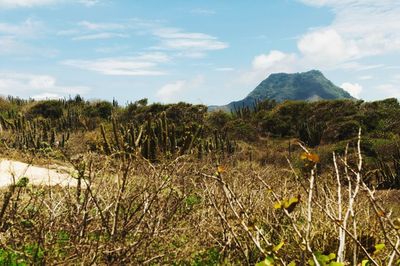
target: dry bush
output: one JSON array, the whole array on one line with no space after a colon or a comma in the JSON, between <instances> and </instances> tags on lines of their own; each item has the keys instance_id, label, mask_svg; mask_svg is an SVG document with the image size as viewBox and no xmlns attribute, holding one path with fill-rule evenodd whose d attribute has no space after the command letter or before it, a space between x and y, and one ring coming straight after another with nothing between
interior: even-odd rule
<instances>
[{"instance_id":1,"label":"dry bush","mask_svg":"<svg viewBox=\"0 0 400 266\"><path fill-rule=\"evenodd\" d=\"M320 174L318 168L319 157L306 150L295 167L289 161L286 168L279 165L262 166L255 161L239 160L241 156L225 158L216 156L198 160L186 155L161 163L153 164L139 157L122 153L105 156L88 153L69 160L75 169L74 175L78 180L78 186L69 188L53 187L35 187L25 184L22 179L3 191L4 198L0 210L0 262L4 264L23 263L27 264L138 265L146 264L179 265L254 264L261 261L261 265L334 265L357 264L367 259L371 265L394 265L399 257L399 226L388 208L384 208L376 193L363 183L361 150L356 150L355 156L332 156L334 163Z\"/></svg>"}]
</instances>

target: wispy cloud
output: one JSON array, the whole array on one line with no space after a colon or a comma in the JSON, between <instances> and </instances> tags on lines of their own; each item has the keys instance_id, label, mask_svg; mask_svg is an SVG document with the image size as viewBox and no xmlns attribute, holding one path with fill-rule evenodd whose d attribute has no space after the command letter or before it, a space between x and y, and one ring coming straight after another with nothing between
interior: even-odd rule
<instances>
[{"instance_id":1,"label":"wispy cloud","mask_svg":"<svg viewBox=\"0 0 400 266\"><path fill-rule=\"evenodd\" d=\"M100 0L78 0L78 3L80 3L88 7L91 7L96 5L100 3Z\"/></svg>"},{"instance_id":2,"label":"wispy cloud","mask_svg":"<svg viewBox=\"0 0 400 266\"><path fill-rule=\"evenodd\" d=\"M224 72L230 72L236 70L232 67L218 67L214 69L215 71Z\"/></svg>"},{"instance_id":3,"label":"wispy cloud","mask_svg":"<svg viewBox=\"0 0 400 266\"><path fill-rule=\"evenodd\" d=\"M71 40L77 41L100 40L122 38L126 38L130 37L129 30L129 24L115 23L92 22L86 21L81 21L76 24L77 27L71 29L61 30L57 32L57 36L70 36Z\"/></svg>"},{"instance_id":4,"label":"wispy cloud","mask_svg":"<svg viewBox=\"0 0 400 266\"><path fill-rule=\"evenodd\" d=\"M191 10L191 13L194 14L205 16L209 16L217 14L216 13L216 11L212 9L204 8L196 8Z\"/></svg>"},{"instance_id":5,"label":"wispy cloud","mask_svg":"<svg viewBox=\"0 0 400 266\"><path fill-rule=\"evenodd\" d=\"M128 38L129 36L130 35L119 33L104 32L100 33L78 36L71 39L77 41L88 40L96 40L105 39L124 38Z\"/></svg>"},{"instance_id":6,"label":"wispy cloud","mask_svg":"<svg viewBox=\"0 0 400 266\"><path fill-rule=\"evenodd\" d=\"M16 56L19 58L33 57L37 56L42 57L52 57L57 54L57 50L47 46L46 42L36 42L36 41L46 37L47 31L44 22L33 18L29 18L18 23L8 23L0 22L0 55L11 55Z\"/></svg>"},{"instance_id":7,"label":"wispy cloud","mask_svg":"<svg viewBox=\"0 0 400 266\"><path fill-rule=\"evenodd\" d=\"M379 92L379 96L380 94L382 98L389 97L393 97L400 98L400 92L398 84L395 85L391 83L387 83L389 84L383 84L376 87L376 90L380 91Z\"/></svg>"},{"instance_id":8,"label":"wispy cloud","mask_svg":"<svg viewBox=\"0 0 400 266\"><path fill-rule=\"evenodd\" d=\"M370 80L374 78L372 75L365 75L363 76L359 76L358 79L361 80Z\"/></svg>"},{"instance_id":9,"label":"wispy cloud","mask_svg":"<svg viewBox=\"0 0 400 266\"><path fill-rule=\"evenodd\" d=\"M98 31L119 30L123 30L127 28L127 26L123 24L119 23L97 23L86 21L82 21L78 23L78 25L88 30Z\"/></svg>"},{"instance_id":10,"label":"wispy cloud","mask_svg":"<svg viewBox=\"0 0 400 266\"><path fill-rule=\"evenodd\" d=\"M0 23L0 34L3 34L7 36L12 36L24 39L36 37L44 30L44 27L42 22L31 18L29 18L24 21L20 23L10 24L12 23Z\"/></svg>"},{"instance_id":11,"label":"wispy cloud","mask_svg":"<svg viewBox=\"0 0 400 266\"><path fill-rule=\"evenodd\" d=\"M60 0L0 0L0 8L27 8L31 7L40 6L49 5L61 2Z\"/></svg>"},{"instance_id":12,"label":"wispy cloud","mask_svg":"<svg viewBox=\"0 0 400 266\"><path fill-rule=\"evenodd\" d=\"M204 33L190 32L186 32L176 28L160 28L153 31L153 35L159 37L161 42L157 48L163 49L184 50L188 50L192 51L201 52L226 49L230 46L226 43L221 41L216 37Z\"/></svg>"},{"instance_id":13,"label":"wispy cloud","mask_svg":"<svg viewBox=\"0 0 400 266\"><path fill-rule=\"evenodd\" d=\"M58 4L77 3L84 5L88 7L91 7L100 3L102 1L98 0L0 0L0 8L30 8L44 6L49 6Z\"/></svg>"},{"instance_id":14,"label":"wispy cloud","mask_svg":"<svg viewBox=\"0 0 400 266\"><path fill-rule=\"evenodd\" d=\"M164 71L159 69L160 64L168 62L170 59L166 54L160 53L149 53L131 57L120 57L104 58L92 60L66 60L62 62L62 64L86 70L98 72L105 75L122 76L158 76L168 74Z\"/></svg>"},{"instance_id":15,"label":"wispy cloud","mask_svg":"<svg viewBox=\"0 0 400 266\"><path fill-rule=\"evenodd\" d=\"M48 96L53 98L57 98L69 95L70 94L84 94L88 93L91 89L86 86L59 85L55 77L48 75L41 75L26 73L16 73L0 72L0 94L5 95L27 95L31 97Z\"/></svg>"}]
</instances>

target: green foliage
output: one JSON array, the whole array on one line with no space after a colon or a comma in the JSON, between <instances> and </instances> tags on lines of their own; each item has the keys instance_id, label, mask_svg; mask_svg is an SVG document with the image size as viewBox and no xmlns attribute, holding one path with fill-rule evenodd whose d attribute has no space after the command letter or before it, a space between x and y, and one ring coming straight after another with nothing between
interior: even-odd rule
<instances>
[{"instance_id":1,"label":"green foliage","mask_svg":"<svg viewBox=\"0 0 400 266\"><path fill-rule=\"evenodd\" d=\"M48 100L40 102L39 102L31 107L28 111L27 113L28 117L34 117L41 116L44 118L56 119L60 118L63 114L63 103L59 100Z\"/></svg>"},{"instance_id":2,"label":"green foliage","mask_svg":"<svg viewBox=\"0 0 400 266\"><path fill-rule=\"evenodd\" d=\"M206 118L206 123L208 127L212 129L223 130L226 126L232 119L231 115L229 113L222 111L215 111L217 112L212 112L207 115Z\"/></svg>"},{"instance_id":3,"label":"green foliage","mask_svg":"<svg viewBox=\"0 0 400 266\"><path fill-rule=\"evenodd\" d=\"M25 187L27 186L29 182L29 178L27 177L24 177L20 178L17 182L15 186L18 187L23 188L21 187Z\"/></svg>"},{"instance_id":4,"label":"green foliage","mask_svg":"<svg viewBox=\"0 0 400 266\"><path fill-rule=\"evenodd\" d=\"M346 264L333 261L336 259L336 255L333 253L328 254L326 255L320 252L315 252L314 255L320 266L343 266ZM312 266L316 265L313 259L309 259L308 264L311 266Z\"/></svg>"},{"instance_id":5,"label":"green foliage","mask_svg":"<svg viewBox=\"0 0 400 266\"><path fill-rule=\"evenodd\" d=\"M198 195L194 194L190 194L192 195L187 196L185 200L186 207L190 209L194 207L196 205L200 204L202 202L202 198Z\"/></svg>"},{"instance_id":6,"label":"green foliage","mask_svg":"<svg viewBox=\"0 0 400 266\"><path fill-rule=\"evenodd\" d=\"M256 266L274 266L275 264L275 260L273 256L268 256L262 261L257 263Z\"/></svg>"},{"instance_id":7,"label":"green foliage","mask_svg":"<svg viewBox=\"0 0 400 266\"><path fill-rule=\"evenodd\" d=\"M98 101L100 102L91 103L90 105L86 106L84 111L85 115L91 118L98 117L103 119L107 119L111 116L113 108L113 106L110 102L104 101Z\"/></svg>"},{"instance_id":8,"label":"green foliage","mask_svg":"<svg viewBox=\"0 0 400 266\"><path fill-rule=\"evenodd\" d=\"M4 249L0 249L0 265L19 266L24 266L28 265L23 256L18 253L10 251Z\"/></svg>"},{"instance_id":9,"label":"green foliage","mask_svg":"<svg viewBox=\"0 0 400 266\"><path fill-rule=\"evenodd\" d=\"M203 252L201 252L195 255L191 264L193 266L202 266L215 265L219 265L220 259L220 255L219 251L215 248L211 248Z\"/></svg>"}]
</instances>

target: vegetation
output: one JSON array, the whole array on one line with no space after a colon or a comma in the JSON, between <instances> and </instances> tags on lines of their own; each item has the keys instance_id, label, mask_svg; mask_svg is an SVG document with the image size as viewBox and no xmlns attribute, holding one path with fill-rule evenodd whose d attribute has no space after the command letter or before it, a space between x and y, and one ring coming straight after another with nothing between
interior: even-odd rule
<instances>
[{"instance_id":1,"label":"vegetation","mask_svg":"<svg viewBox=\"0 0 400 266\"><path fill-rule=\"evenodd\" d=\"M60 187L34 186L29 183L29 177L17 176L13 185L1 188L0 215L0 264L9 265L80 264L135 265L361 265L400 265L400 212L396 190L400 185L400 149L398 145L400 105L396 99L373 102L342 100L311 102L287 101L280 103L270 100L256 102L229 112L207 112L207 106L182 103L166 105L149 103L144 99L121 106L117 102L89 101L77 96L71 99L42 101L25 100L11 97L0 100L0 123L2 156L44 165L57 164L67 165L77 182L77 187Z\"/></svg>"}]
</instances>

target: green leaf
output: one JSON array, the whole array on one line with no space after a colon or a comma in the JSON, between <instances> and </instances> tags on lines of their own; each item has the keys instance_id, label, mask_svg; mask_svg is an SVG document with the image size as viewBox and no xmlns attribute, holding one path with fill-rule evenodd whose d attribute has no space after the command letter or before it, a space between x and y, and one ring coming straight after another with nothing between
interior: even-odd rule
<instances>
[{"instance_id":1,"label":"green leaf","mask_svg":"<svg viewBox=\"0 0 400 266\"><path fill-rule=\"evenodd\" d=\"M29 182L29 178L27 177L23 177L19 179L16 184L16 187L25 187L27 186Z\"/></svg>"},{"instance_id":2,"label":"green leaf","mask_svg":"<svg viewBox=\"0 0 400 266\"><path fill-rule=\"evenodd\" d=\"M289 263L288 266L296 266L296 262L294 261L293 261Z\"/></svg>"},{"instance_id":3,"label":"green leaf","mask_svg":"<svg viewBox=\"0 0 400 266\"><path fill-rule=\"evenodd\" d=\"M369 266L370 265L370 261L368 260L363 260L361 264L361 266Z\"/></svg>"},{"instance_id":4,"label":"green leaf","mask_svg":"<svg viewBox=\"0 0 400 266\"><path fill-rule=\"evenodd\" d=\"M385 248L385 244L381 243L382 244L377 244L373 247L375 248L374 254L376 254L383 250Z\"/></svg>"},{"instance_id":5,"label":"green leaf","mask_svg":"<svg viewBox=\"0 0 400 266\"><path fill-rule=\"evenodd\" d=\"M265 258L266 259L256 264L256 266L273 266L274 264L274 258L270 256L268 256Z\"/></svg>"},{"instance_id":6,"label":"green leaf","mask_svg":"<svg viewBox=\"0 0 400 266\"><path fill-rule=\"evenodd\" d=\"M330 261L329 266L343 266L346 264L339 262L333 262L335 261L331 262Z\"/></svg>"},{"instance_id":7,"label":"green leaf","mask_svg":"<svg viewBox=\"0 0 400 266\"><path fill-rule=\"evenodd\" d=\"M330 260L334 260L336 258L336 254L332 253L331 252L328 256L328 257Z\"/></svg>"},{"instance_id":8,"label":"green leaf","mask_svg":"<svg viewBox=\"0 0 400 266\"><path fill-rule=\"evenodd\" d=\"M284 241L281 241L279 244L273 247L273 252L277 252L283 247L284 243Z\"/></svg>"}]
</instances>

